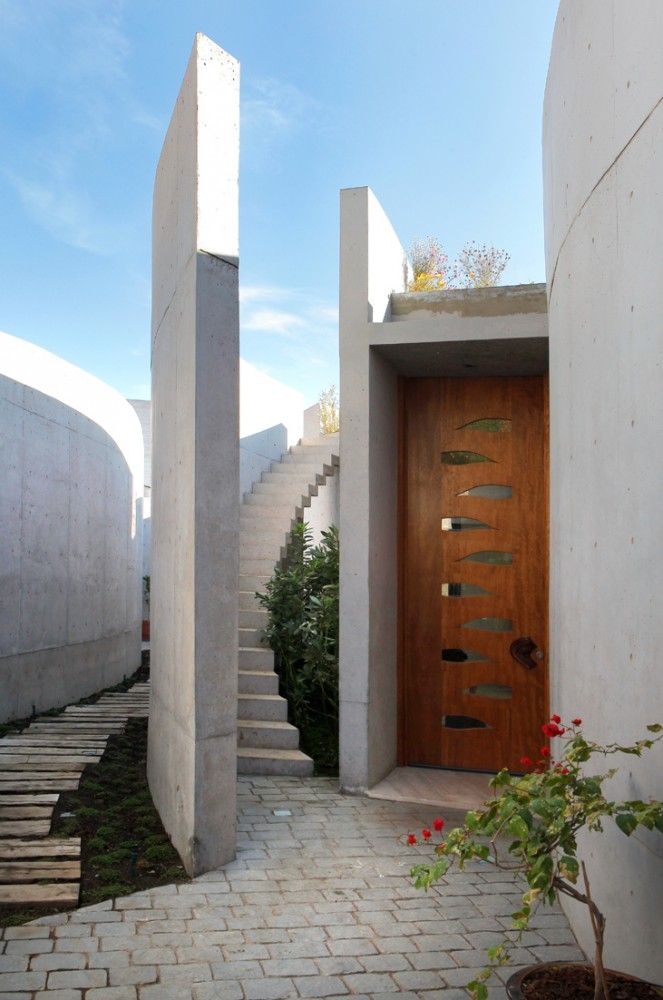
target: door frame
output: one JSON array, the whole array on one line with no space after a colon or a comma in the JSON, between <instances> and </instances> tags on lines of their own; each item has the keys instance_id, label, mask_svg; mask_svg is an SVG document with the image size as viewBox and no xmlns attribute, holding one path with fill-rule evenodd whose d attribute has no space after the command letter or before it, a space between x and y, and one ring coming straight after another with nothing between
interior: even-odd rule
<instances>
[{"instance_id":1,"label":"door frame","mask_svg":"<svg viewBox=\"0 0 663 1000\"><path fill-rule=\"evenodd\" d=\"M407 766L407 723L405 705L406 662L405 647L406 590L405 585L407 542L406 524L407 520L407 457L405 423L406 418L405 387L406 377L399 375L397 381L397 440L398 444L397 463L397 681L397 762L398 767ZM550 560L550 458L549 379L547 371L543 376L543 410L542 414L544 449L543 463L544 477L544 508L542 512L544 535L547 541L543 562L546 612L543 633L545 644L546 668L544 688L544 702L546 716L550 710L550 678L551 672L550 639L549 570ZM477 378L486 377L477 374ZM511 376L493 376L498 378Z\"/></svg>"}]
</instances>

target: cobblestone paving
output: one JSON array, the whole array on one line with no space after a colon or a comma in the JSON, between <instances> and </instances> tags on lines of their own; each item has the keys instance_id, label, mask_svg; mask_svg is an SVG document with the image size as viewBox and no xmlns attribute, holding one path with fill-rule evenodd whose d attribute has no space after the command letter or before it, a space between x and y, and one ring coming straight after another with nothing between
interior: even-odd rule
<instances>
[{"instance_id":1,"label":"cobblestone paving","mask_svg":"<svg viewBox=\"0 0 663 1000\"><path fill-rule=\"evenodd\" d=\"M431 808L339 795L332 779L240 778L239 848L236 862L186 884L166 886L0 932L0 997L39 1000L275 1000L282 998L390 998L457 1000L467 997L463 987L484 960L485 948L498 941L519 898L512 877L483 863L462 874L453 874L426 895L413 889L408 872L420 849L404 847L402 834L431 822ZM515 956L518 963L582 957L561 911L546 909L536 917ZM490 1000L506 996L501 982L495 979ZM273 815L281 808L292 810L291 817Z\"/></svg>"}]
</instances>

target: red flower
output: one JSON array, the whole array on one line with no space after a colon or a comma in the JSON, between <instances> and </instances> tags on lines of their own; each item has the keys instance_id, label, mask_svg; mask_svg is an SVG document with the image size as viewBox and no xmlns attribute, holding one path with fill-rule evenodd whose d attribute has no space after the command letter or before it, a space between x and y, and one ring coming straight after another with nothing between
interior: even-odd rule
<instances>
[{"instance_id":1,"label":"red flower","mask_svg":"<svg viewBox=\"0 0 663 1000\"><path fill-rule=\"evenodd\" d=\"M433 826L436 831L439 832L443 829L444 825L444 820L438 817L433 822Z\"/></svg>"},{"instance_id":2,"label":"red flower","mask_svg":"<svg viewBox=\"0 0 663 1000\"><path fill-rule=\"evenodd\" d=\"M532 766L532 760L527 756L525 756L520 759L520 764L524 766L524 767L528 767Z\"/></svg>"},{"instance_id":3,"label":"red flower","mask_svg":"<svg viewBox=\"0 0 663 1000\"><path fill-rule=\"evenodd\" d=\"M566 732L566 728L564 727L559 727L559 730L558 735L562 735Z\"/></svg>"},{"instance_id":4,"label":"red flower","mask_svg":"<svg viewBox=\"0 0 663 1000\"><path fill-rule=\"evenodd\" d=\"M557 724L561 723L561 717L557 714L553 714L551 717L551 721Z\"/></svg>"},{"instance_id":5,"label":"red flower","mask_svg":"<svg viewBox=\"0 0 663 1000\"><path fill-rule=\"evenodd\" d=\"M540 752L543 758L544 757L548 757L550 754L550 749L545 746L540 748Z\"/></svg>"},{"instance_id":6,"label":"red flower","mask_svg":"<svg viewBox=\"0 0 663 1000\"><path fill-rule=\"evenodd\" d=\"M550 723L545 723L541 728L544 735L549 737L553 737L557 736L562 735L563 732L557 724L557 723L552 722Z\"/></svg>"},{"instance_id":7,"label":"red flower","mask_svg":"<svg viewBox=\"0 0 663 1000\"><path fill-rule=\"evenodd\" d=\"M572 720L573 727L574 726L580 726L582 723L582 719L578 718Z\"/></svg>"},{"instance_id":8,"label":"red flower","mask_svg":"<svg viewBox=\"0 0 663 1000\"><path fill-rule=\"evenodd\" d=\"M412 834L409 834L407 838L407 842L409 846L414 846L417 842L416 836Z\"/></svg>"},{"instance_id":9,"label":"red flower","mask_svg":"<svg viewBox=\"0 0 663 1000\"><path fill-rule=\"evenodd\" d=\"M570 773L568 768L566 767L565 767L561 769L560 773L563 775L567 775Z\"/></svg>"},{"instance_id":10,"label":"red flower","mask_svg":"<svg viewBox=\"0 0 663 1000\"><path fill-rule=\"evenodd\" d=\"M425 840L429 840L431 837L431 832L428 828L424 828L422 831L422 836Z\"/></svg>"}]
</instances>

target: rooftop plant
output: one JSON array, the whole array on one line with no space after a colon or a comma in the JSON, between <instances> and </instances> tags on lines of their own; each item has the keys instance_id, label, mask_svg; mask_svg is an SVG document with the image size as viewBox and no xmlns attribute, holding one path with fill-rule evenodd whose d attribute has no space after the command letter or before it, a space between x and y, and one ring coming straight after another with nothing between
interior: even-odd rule
<instances>
[{"instance_id":1,"label":"rooftop plant","mask_svg":"<svg viewBox=\"0 0 663 1000\"><path fill-rule=\"evenodd\" d=\"M415 240L410 247L409 258L413 275L408 290L414 292L424 292L456 288L474 288L494 286L498 283L511 257L505 250L486 244L466 243L451 266L448 255L439 241L434 237L430 236L423 239Z\"/></svg>"},{"instance_id":2,"label":"rooftop plant","mask_svg":"<svg viewBox=\"0 0 663 1000\"><path fill-rule=\"evenodd\" d=\"M614 821L623 834L630 836L640 828L663 832L663 801L613 801L604 795L603 785L617 773L617 767L590 774L587 766L593 758L606 759L618 755L641 756L663 737L663 725L648 725L648 736L632 744L601 744L585 738L580 717L563 726L558 714L542 726L543 737L560 742L561 750L554 758L547 743L541 747L535 761L526 755L520 762L526 773L516 777L503 768L490 782L497 794L481 809L466 813L464 824L442 837L443 821L439 818L431 825L441 838L434 848L435 861L416 865L411 871L417 887L425 890L442 879L455 863L461 869L474 860L491 861L500 869L522 875L527 884L519 910L512 915L516 936L488 950L486 966L467 987L475 1000L486 1000L488 993L486 982L493 970L509 962L510 950L525 930L540 903L553 904L560 893L586 906L594 935L594 1000L609 1000L609 984L603 964L605 918L592 894L586 864L578 858L578 834L584 829L600 833L606 820ZM432 844L436 838L430 829L421 830L422 841ZM415 845L419 837L409 833L408 844Z\"/></svg>"}]
</instances>

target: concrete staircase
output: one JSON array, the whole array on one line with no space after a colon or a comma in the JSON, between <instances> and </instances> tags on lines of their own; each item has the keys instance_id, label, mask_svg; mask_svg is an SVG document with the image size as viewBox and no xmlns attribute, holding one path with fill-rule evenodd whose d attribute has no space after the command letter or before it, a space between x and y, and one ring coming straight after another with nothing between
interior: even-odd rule
<instances>
[{"instance_id":1,"label":"concrete staircase","mask_svg":"<svg viewBox=\"0 0 663 1000\"><path fill-rule=\"evenodd\" d=\"M278 677L274 670L274 653L260 641L267 616L255 596L255 591L261 591L285 554L293 522L304 520L304 510L338 464L338 435L331 435L322 443L296 445L271 467L244 497L240 512L239 677L238 714L238 773L244 774L306 776L313 772L313 760L299 750L299 731L287 721L288 711L287 701L278 694Z\"/></svg>"}]
</instances>

